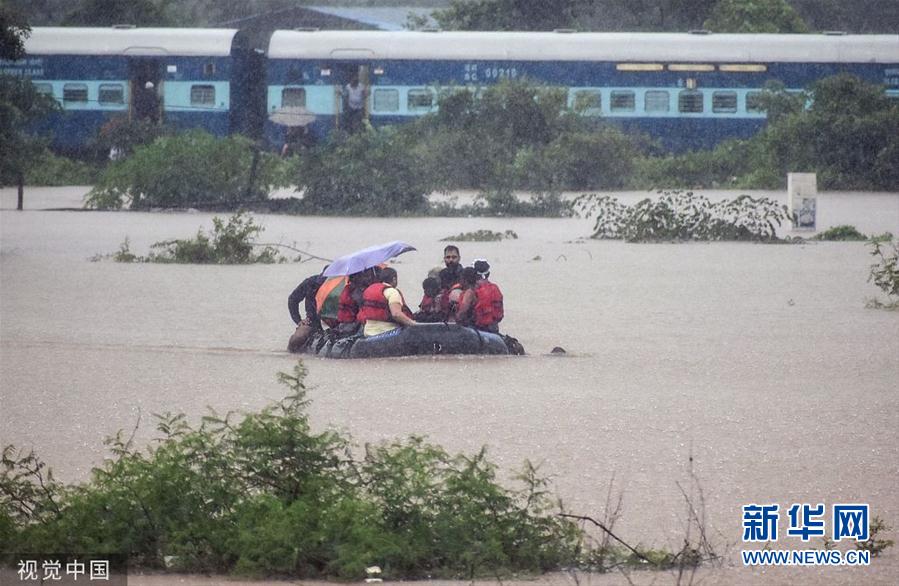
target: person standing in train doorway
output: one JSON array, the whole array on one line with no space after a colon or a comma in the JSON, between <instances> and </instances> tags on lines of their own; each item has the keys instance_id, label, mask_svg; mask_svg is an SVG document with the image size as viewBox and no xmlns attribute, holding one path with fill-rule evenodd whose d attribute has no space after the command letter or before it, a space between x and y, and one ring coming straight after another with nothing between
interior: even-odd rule
<instances>
[{"instance_id":1,"label":"person standing in train doorway","mask_svg":"<svg viewBox=\"0 0 899 586\"><path fill-rule=\"evenodd\" d=\"M351 133L355 133L363 129L363 124L366 100L368 92L366 87L360 83L358 74L354 74L349 83L343 88L343 92L345 104L344 114L346 123L344 128Z\"/></svg>"}]
</instances>

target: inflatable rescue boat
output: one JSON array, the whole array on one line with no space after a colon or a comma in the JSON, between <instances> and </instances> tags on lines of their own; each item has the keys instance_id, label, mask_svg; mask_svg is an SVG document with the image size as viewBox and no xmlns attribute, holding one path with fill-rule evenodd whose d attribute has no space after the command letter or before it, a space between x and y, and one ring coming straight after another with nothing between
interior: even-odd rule
<instances>
[{"instance_id":1,"label":"inflatable rescue boat","mask_svg":"<svg viewBox=\"0 0 899 586\"><path fill-rule=\"evenodd\" d=\"M316 332L311 335L300 351L309 354L332 358L372 358L427 355L495 355L524 354L523 348L514 338L482 331L456 324L434 323L396 329L370 337L356 336L338 338L327 332Z\"/></svg>"}]
</instances>

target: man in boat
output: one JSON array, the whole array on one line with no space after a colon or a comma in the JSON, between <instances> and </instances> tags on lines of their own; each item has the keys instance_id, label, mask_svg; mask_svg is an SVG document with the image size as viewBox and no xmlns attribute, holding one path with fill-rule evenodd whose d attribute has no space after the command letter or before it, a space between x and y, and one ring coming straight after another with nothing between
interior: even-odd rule
<instances>
[{"instance_id":1,"label":"man in boat","mask_svg":"<svg viewBox=\"0 0 899 586\"><path fill-rule=\"evenodd\" d=\"M489 263L483 259L477 259L472 267L466 267L462 272L461 281L464 291L456 312L456 319L457 323L492 333L499 333L498 325L504 316L503 296L498 286L489 281L490 269Z\"/></svg>"},{"instance_id":2,"label":"man in boat","mask_svg":"<svg viewBox=\"0 0 899 586\"><path fill-rule=\"evenodd\" d=\"M440 278L440 271L447 270L452 274L453 282L458 281L462 270L461 259L459 248L455 245L447 245L444 250L444 266L439 265L431 269L428 274L429 277L433 277Z\"/></svg>"},{"instance_id":3,"label":"man in boat","mask_svg":"<svg viewBox=\"0 0 899 586\"><path fill-rule=\"evenodd\" d=\"M347 283L339 297L337 319L337 334L341 336L356 334L361 323L358 318L362 305L364 291L373 282L375 269L367 269L350 275Z\"/></svg>"},{"instance_id":4,"label":"man in boat","mask_svg":"<svg viewBox=\"0 0 899 586\"><path fill-rule=\"evenodd\" d=\"M393 330L400 327L417 325L411 312L405 302L402 293L397 289L398 278L396 270L388 267L381 270L379 274L379 282L369 285L363 293L361 308L357 317L358 321L364 324L364 336L373 336Z\"/></svg>"},{"instance_id":5,"label":"man in boat","mask_svg":"<svg viewBox=\"0 0 899 586\"><path fill-rule=\"evenodd\" d=\"M321 285L328 279L322 274L327 267L327 264L321 273L308 277L299 284L289 296L288 301L288 307L291 318L297 326L301 325L308 325L318 330L322 329L321 322L318 312L316 302L316 295ZM303 318L298 307L304 302L306 317Z\"/></svg>"}]
</instances>

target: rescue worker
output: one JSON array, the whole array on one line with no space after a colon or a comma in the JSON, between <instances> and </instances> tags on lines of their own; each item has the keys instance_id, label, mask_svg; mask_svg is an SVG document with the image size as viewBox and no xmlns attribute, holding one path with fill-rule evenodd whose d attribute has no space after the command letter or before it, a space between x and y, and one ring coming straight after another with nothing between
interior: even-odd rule
<instances>
[{"instance_id":1,"label":"rescue worker","mask_svg":"<svg viewBox=\"0 0 899 586\"><path fill-rule=\"evenodd\" d=\"M483 259L479 259L474 262L474 267L466 267L462 273L462 284L464 292L456 313L457 323L470 326L485 331L499 334L498 324L504 316L503 296L498 286L489 281L490 269L489 263Z\"/></svg>"},{"instance_id":2,"label":"rescue worker","mask_svg":"<svg viewBox=\"0 0 899 586\"><path fill-rule=\"evenodd\" d=\"M444 266L439 265L431 269L428 274L429 277L439 277L439 273L443 270L448 269L452 275L453 281L458 281L462 270L461 259L459 248L455 245L447 245L444 249Z\"/></svg>"},{"instance_id":3,"label":"rescue worker","mask_svg":"<svg viewBox=\"0 0 899 586\"><path fill-rule=\"evenodd\" d=\"M308 325L318 330L322 329L320 317L319 317L315 298L319 288L327 279L322 274L327 267L327 264L320 274L314 275L307 278L299 284L289 296L288 301L288 307L291 318L296 325ZM306 317L302 317L299 308L300 302L304 302Z\"/></svg>"},{"instance_id":4,"label":"rescue worker","mask_svg":"<svg viewBox=\"0 0 899 586\"><path fill-rule=\"evenodd\" d=\"M413 318L418 322L432 323L444 321L444 317L438 307L438 296L440 292L440 282L435 277L428 277L422 282L423 292L423 296L419 306L419 311L414 314Z\"/></svg>"},{"instance_id":5,"label":"rescue worker","mask_svg":"<svg viewBox=\"0 0 899 586\"><path fill-rule=\"evenodd\" d=\"M399 327L416 325L413 315L406 304L401 293L397 288L398 279L396 270L392 268L385 268L380 271L378 282L368 286L363 293L361 308L357 316L357 321L363 324L364 328L363 332L365 336L372 336L391 331Z\"/></svg>"}]
</instances>

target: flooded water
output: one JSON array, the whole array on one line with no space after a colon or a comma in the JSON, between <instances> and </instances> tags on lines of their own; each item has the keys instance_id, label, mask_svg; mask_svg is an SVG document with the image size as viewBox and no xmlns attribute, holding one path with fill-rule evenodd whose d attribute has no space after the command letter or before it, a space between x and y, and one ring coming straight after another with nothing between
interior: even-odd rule
<instances>
[{"instance_id":1,"label":"flooded water","mask_svg":"<svg viewBox=\"0 0 899 586\"><path fill-rule=\"evenodd\" d=\"M880 292L866 280L871 259L864 243L816 243L796 245L710 244L630 244L585 239L592 224L587 220L443 218L400 219L255 216L266 229L262 238L330 258L375 243L402 238L419 249L398 258L400 288L417 301L423 276L441 257L444 237L475 229L514 230L520 238L494 243L460 243L464 262L486 256L506 297L505 331L519 338L530 353L525 357L455 357L345 361L308 358L312 422L344 429L360 444L421 433L452 451L472 452L487 444L492 458L509 474L526 459L539 462L572 512L601 516L610 481L623 496L623 514L615 532L629 542L678 550L686 514L678 483L688 486L690 461L704 492L706 523L721 551L730 543L729 568L703 572L707 583L799 583L890 584L899 581L899 555L894 547L867 568L748 570L738 567L743 505L751 503L870 503L873 514L899 528L899 312L865 309L865 301ZM146 254L151 243L211 228L211 214L42 211L35 209L77 207L84 189L28 189L25 212L13 212L15 193L3 189L0 230L0 443L33 447L65 481L83 480L105 456L103 438L140 420L139 441L154 437L151 413L183 411L196 420L211 406L218 411L256 409L284 395L275 375L297 363L284 349L292 329L285 298L301 279L320 270L321 262L244 266L133 265L87 259L116 250L127 237L135 254ZM899 194L829 194L818 201L819 225L853 224L864 232L899 231ZM622 576L590 577L593 584L622 583ZM784 549L804 548L798 537L780 539ZM636 581L669 583L665 574L635 577ZM560 574L542 580L561 585L571 579ZM556 345L568 350L564 358L547 354ZM162 584L152 577L132 583Z\"/></svg>"}]
</instances>

